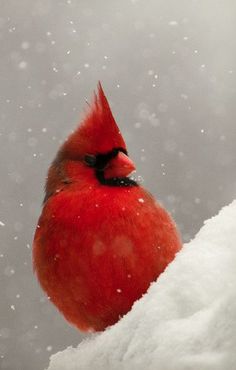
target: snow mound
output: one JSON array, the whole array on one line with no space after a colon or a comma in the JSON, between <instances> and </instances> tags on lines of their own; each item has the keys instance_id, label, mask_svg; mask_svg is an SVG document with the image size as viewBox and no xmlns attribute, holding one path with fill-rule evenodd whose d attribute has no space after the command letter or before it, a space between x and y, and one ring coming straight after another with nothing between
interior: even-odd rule
<instances>
[{"instance_id":1,"label":"snow mound","mask_svg":"<svg viewBox=\"0 0 236 370\"><path fill-rule=\"evenodd\" d=\"M217 216L205 222L204 226L192 241L186 245L155 283L153 283L146 294L134 304L132 310L115 325L102 333L93 335L90 339L83 342L76 349L71 347L63 351L51 356L49 370L132 370L236 370L236 291L235 287L236 279L236 200L230 205L223 208Z\"/></svg>"}]
</instances>

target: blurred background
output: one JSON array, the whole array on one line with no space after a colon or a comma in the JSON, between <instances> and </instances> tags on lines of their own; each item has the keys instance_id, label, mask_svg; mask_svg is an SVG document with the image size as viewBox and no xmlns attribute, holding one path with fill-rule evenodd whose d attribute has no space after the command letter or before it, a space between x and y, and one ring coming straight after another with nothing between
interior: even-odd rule
<instances>
[{"instance_id":1,"label":"blurred background","mask_svg":"<svg viewBox=\"0 0 236 370\"><path fill-rule=\"evenodd\" d=\"M185 242L193 238L206 219L216 214L221 207L231 202L236 196L236 129L235 125L236 107L236 46L235 42L236 22L236 4L234 0L221 1L213 0L122 0L118 1L66 0L1 0L0 23L0 146L1 150L0 215L0 287L1 291L0 310L0 368L11 370L42 370L47 366L50 355L69 346L78 344L84 336L70 326L50 303L39 287L32 270L31 259L31 248L34 231L41 208L44 181L48 167L60 144L79 121L98 81L101 80L114 114L127 142L130 155L137 163L137 174L145 185L165 206L175 218Z\"/></svg>"}]
</instances>

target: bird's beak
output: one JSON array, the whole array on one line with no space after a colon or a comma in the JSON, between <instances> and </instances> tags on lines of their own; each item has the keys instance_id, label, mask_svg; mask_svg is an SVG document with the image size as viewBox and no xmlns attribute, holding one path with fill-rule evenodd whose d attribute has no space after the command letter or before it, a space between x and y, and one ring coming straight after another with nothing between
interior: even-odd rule
<instances>
[{"instance_id":1,"label":"bird's beak","mask_svg":"<svg viewBox=\"0 0 236 370\"><path fill-rule=\"evenodd\" d=\"M122 152L119 152L117 156L109 162L108 166L107 167L104 172L106 178L123 177L125 177L135 170L135 166L133 162L127 155Z\"/></svg>"}]
</instances>

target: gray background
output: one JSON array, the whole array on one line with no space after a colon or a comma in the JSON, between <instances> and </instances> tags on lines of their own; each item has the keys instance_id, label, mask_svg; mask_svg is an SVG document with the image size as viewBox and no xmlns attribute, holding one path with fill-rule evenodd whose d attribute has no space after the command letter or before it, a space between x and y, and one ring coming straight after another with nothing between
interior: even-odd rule
<instances>
[{"instance_id":1,"label":"gray background","mask_svg":"<svg viewBox=\"0 0 236 370\"><path fill-rule=\"evenodd\" d=\"M11 370L42 370L47 365L50 354L79 342L82 336L78 331L69 326L45 297L33 276L31 262L31 244L43 196L44 180L49 163L53 158L59 145L78 122L86 105L85 98L90 99L98 80L102 81L116 118L126 139L130 154L137 164L138 173L144 180L144 184L166 207L174 217L186 242L193 237L205 220L213 215L224 205L232 201L236 191L235 160L235 144L236 82L235 57L236 5L235 1L204 0L200 1L142 0L97 1L81 0L0 0L0 145L1 149L0 216L0 286L1 290L0 313L0 368Z\"/></svg>"}]
</instances>

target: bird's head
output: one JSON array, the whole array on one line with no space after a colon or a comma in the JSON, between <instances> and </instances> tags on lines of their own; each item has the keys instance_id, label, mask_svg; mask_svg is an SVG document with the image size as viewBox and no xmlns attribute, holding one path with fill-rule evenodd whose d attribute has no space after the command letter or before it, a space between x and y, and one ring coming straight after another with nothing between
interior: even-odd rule
<instances>
[{"instance_id":1,"label":"bird's head","mask_svg":"<svg viewBox=\"0 0 236 370\"><path fill-rule=\"evenodd\" d=\"M111 186L136 186L135 182L127 177L132 172L135 170L135 165L128 156L125 142L116 123L101 85L99 82L98 87L98 92L96 93L87 113L79 127L70 135L59 150L57 155L49 170L46 188L46 199L55 192L54 188L60 183L66 184L75 180L81 180L81 175L98 180L101 184Z\"/></svg>"}]
</instances>

